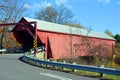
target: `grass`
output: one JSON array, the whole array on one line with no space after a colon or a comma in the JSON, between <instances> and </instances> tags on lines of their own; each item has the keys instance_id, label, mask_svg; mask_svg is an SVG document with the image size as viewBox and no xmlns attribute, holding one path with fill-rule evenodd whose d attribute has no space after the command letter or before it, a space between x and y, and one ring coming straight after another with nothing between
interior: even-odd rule
<instances>
[{"instance_id":1,"label":"grass","mask_svg":"<svg viewBox=\"0 0 120 80\"><path fill-rule=\"evenodd\" d=\"M87 76L91 76L98 77L101 75L99 73L87 71L81 70L76 70L75 73Z\"/></svg>"},{"instance_id":2,"label":"grass","mask_svg":"<svg viewBox=\"0 0 120 80\"><path fill-rule=\"evenodd\" d=\"M117 76L105 74L104 77L104 78L116 80L120 80L120 76Z\"/></svg>"},{"instance_id":3,"label":"grass","mask_svg":"<svg viewBox=\"0 0 120 80\"><path fill-rule=\"evenodd\" d=\"M99 77L100 77L100 73L92 72L80 70L76 70L78 71L75 71L75 73L86 76ZM112 75L104 74L104 78L106 79L119 80L120 80L120 76L116 76Z\"/></svg>"},{"instance_id":4,"label":"grass","mask_svg":"<svg viewBox=\"0 0 120 80\"><path fill-rule=\"evenodd\" d=\"M113 61L109 61L105 66L105 67L110 68L120 69L120 66Z\"/></svg>"}]
</instances>

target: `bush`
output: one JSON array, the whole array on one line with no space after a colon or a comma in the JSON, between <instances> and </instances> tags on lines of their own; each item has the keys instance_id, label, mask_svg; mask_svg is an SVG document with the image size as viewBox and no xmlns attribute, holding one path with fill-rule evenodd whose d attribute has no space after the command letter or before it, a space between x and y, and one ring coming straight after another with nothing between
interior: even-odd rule
<instances>
[{"instance_id":1,"label":"bush","mask_svg":"<svg viewBox=\"0 0 120 80\"><path fill-rule=\"evenodd\" d=\"M115 57L114 61L115 63L120 65L120 49L118 48L116 48Z\"/></svg>"},{"instance_id":2,"label":"bush","mask_svg":"<svg viewBox=\"0 0 120 80\"><path fill-rule=\"evenodd\" d=\"M120 43L116 43L116 47L119 48L120 48Z\"/></svg>"},{"instance_id":3,"label":"bush","mask_svg":"<svg viewBox=\"0 0 120 80\"><path fill-rule=\"evenodd\" d=\"M117 55L114 61L115 61L115 63L120 65L120 54L118 55Z\"/></svg>"},{"instance_id":4,"label":"bush","mask_svg":"<svg viewBox=\"0 0 120 80\"><path fill-rule=\"evenodd\" d=\"M97 57L95 56L81 56L77 59L79 59L79 62L77 63L84 64L90 65L96 63L97 59Z\"/></svg>"}]
</instances>

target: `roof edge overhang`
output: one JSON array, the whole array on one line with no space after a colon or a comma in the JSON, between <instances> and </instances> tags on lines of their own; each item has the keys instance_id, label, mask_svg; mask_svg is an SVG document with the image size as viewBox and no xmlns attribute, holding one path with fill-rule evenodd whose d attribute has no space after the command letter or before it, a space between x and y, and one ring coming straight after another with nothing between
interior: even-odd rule
<instances>
[{"instance_id":1,"label":"roof edge overhang","mask_svg":"<svg viewBox=\"0 0 120 80\"><path fill-rule=\"evenodd\" d=\"M19 23L24 21L25 22L29 22L23 17L17 22ZM16 25L11 31L11 32L15 31L15 29L20 25ZM31 24L29 25L33 27Z\"/></svg>"},{"instance_id":2,"label":"roof edge overhang","mask_svg":"<svg viewBox=\"0 0 120 80\"><path fill-rule=\"evenodd\" d=\"M58 29L59 31L56 30L55 32L55 29L51 29L50 27L49 29L45 28L42 29L42 27L41 26L45 27L43 25L46 23L46 24L49 25L50 24L50 26L49 27L52 26L52 27L55 26L56 28L57 26L54 25L58 25L60 29L60 27L67 27L68 30L68 27L70 27L71 26L61 25L61 24L51 23L51 22L41 21L42 20L32 19L32 18L22 17L22 19L18 23L21 22L23 20L27 22L36 21L38 23L38 27L37 30L40 30L40 31L52 32L52 33L58 33L58 34L69 34L70 35L71 33L64 32ZM88 35L89 38L98 38L98 39L104 39L104 40L112 40L112 41L116 41L114 38L110 37L110 36L108 37L109 36L104 34L104 36L106 36L106 37L100 37L100 36L91 36L91 35ZM72 33L72 35L83 36L86 37L87 35L85 35L85 32L84 35L79 33L79 34ZM98 34L103 35L102 33L97 32ZM79 29L83 31L85 31L85 29ZM14 31L15 30L16 26L14 28L12 31ZM94 31L91 31L91 32L94 32ZM51 29L50 31L49 29ZM31 26L34 27L31 25ZM42 23L42 22L44 22ZM76 29L74 28L76 30ZM44 24L43 23L44 23ZM48 24L47 24L48 23ZM43 24L43 25L42 24ZM48 26L47 26L48 27ZM66 29L66 28L65 28ZM61 32L60 31L61 31ZM82 32L81 32L82 33Z\"/></svg>"},{"instance_id":3,"label":"roof edge overhang","mask_svg":"<svg viewBox=\"0 0 120 80\"><path fill-rule=\"evenodd\" d=\"M107 40L116 41L116 39L109 39L96 37L91 36L87 36L76 34L63 33L59 32L51 31L38 29L36 30L46 32L53 33L66 35L79 36L91 38L102 39L103 40Z\"/></svg>"}]
</instances>

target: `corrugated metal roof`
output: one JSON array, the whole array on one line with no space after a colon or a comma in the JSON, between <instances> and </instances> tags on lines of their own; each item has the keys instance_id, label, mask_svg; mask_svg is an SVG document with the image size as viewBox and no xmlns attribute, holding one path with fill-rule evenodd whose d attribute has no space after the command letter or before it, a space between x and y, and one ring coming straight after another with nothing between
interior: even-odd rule
<instances>
[{"instance_id":1,"label":"corrugated metal roof","mask_svg":"<svg viewBox=\"0 0 120 80\"><path fill-rule=\"evenodd\" d=\"M106 39L115 40L115 39L111 37L106 34L98 32L92 31L89 32L87 29L82 29L68 26L54 23L44 21L31 18L26 17L22 17L27 21L29 22L32 21L37 21L38 25L37 23L38 27L36 27L40 30L50 31L55 32L65 33L70 34L75 34L85 36L93 37Z\"/></svg>"}]
</instances>

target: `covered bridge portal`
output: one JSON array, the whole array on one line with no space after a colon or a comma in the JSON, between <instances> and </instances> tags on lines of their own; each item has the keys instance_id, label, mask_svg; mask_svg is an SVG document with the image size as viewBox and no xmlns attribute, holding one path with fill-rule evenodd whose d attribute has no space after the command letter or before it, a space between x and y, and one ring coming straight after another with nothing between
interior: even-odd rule
<instances>
[{"instance_id":1,"label":"covered bridge portal","mask_svg":"<svg viewBox=\"0 0 120 80\"><path fill-rule=\"evenodd\" d=\"M111 55L113 49L115 45L115 39L114 39L107 35L102 33L92 31L88 32L88 30L71 27L63 25L52 23L44 21L34 19L25 17L24 17L18 22L27 22L36 21L37 23L37 32L36 30L37 38L37 45L38 47L43 46L45 46L47 57L48 58L60 59L61 58L67 58L81 56L87 55L91 55L91 53L95 53L95 54L99 55L99 54L104 56L105 55ZM22 44L22 46L23 50L27 51L33 48L33 42L34 38L31 36L30 32L35 33L34 30L34 26L30 24L25 24L27 25L21 25L21 26L17 25L13 30L13 32L18 42ZM26 30L23 26L25 26L30 30ZM99 51L100 50L102 51Z\"/></svg>"},{"instance_id":2,"label":"covered bridge portal","mask_svg":"<svg viewBox=\"0 0 120 80\"><path fill-rule=\"evenodd\" d=\"M32 46L31 41L33 41L33 40L37 42L37 22L33 21L35 22L27 22L22 19L19 23L14 23L0 24L0 27L5 26L3 27L15 26L15 28L13 30L15 36L18 42L22 44L23 50L25 50L25 51L29 48L33 47L33 44ZM37 45L38 44L34 45L34 53L38 52L37 51ZM32 25L33 27L34 25L34 30L32 27L30 28L27 27ZM28 40L27 41L26 40L27 38ZM4 29L3 32L4 34ZM26 42L26 43L25 44L25 40Z\"/></svg>"},{"instance_id":3,"label":"covered bridge portal","mask_svg":"<svg viewBox=\"0 0 120 80\"><path fill-rule=\"evenodd\" d=\"M33 25L29 24L22 24L24 25L19 25L15 26L15 28L13 30L14 35L17 41L22 45L22 49L25 51L28 51L34 47L33 43L34 45L33 41L34 43L35 37L35 29ZM43 45L38 36L36 36L37 38L37 46L42 46ZM20 23L24 22L22 23L28 22L23 18L18 22ZM37 33L36 32L36 34L37 34Z\"/></svg>"}]
</instances>

